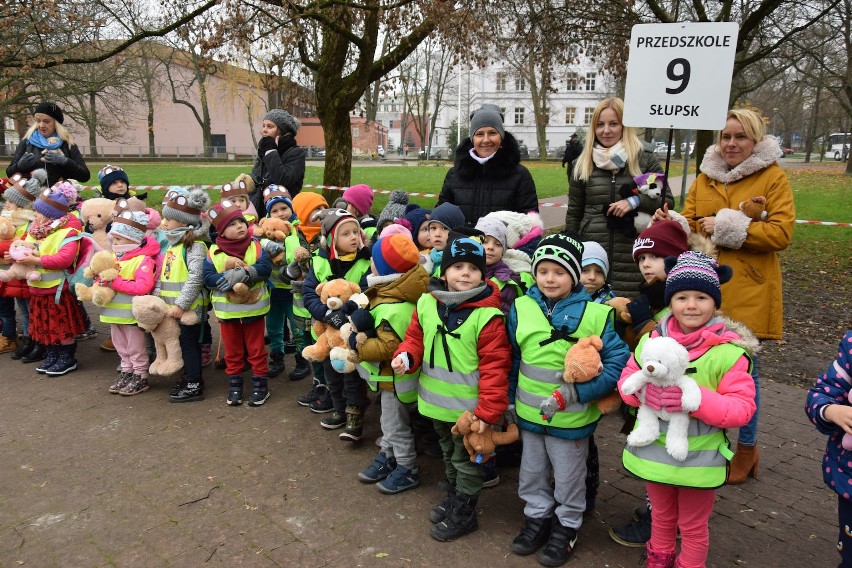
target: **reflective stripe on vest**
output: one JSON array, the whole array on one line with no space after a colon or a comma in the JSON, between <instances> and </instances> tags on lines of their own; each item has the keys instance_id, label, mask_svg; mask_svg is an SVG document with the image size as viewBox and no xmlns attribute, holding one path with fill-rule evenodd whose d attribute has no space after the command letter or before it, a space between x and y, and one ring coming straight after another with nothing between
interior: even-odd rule
<instances>
[{"instance_id":1,"label":"reflective stripe on vest","mask_svg":"<svg viewBox=\"0 0 852 568\"><path fill-rule=\"evenodd\" d=\"M251 290L261 289L262 293L257 302L250 304L238 304L228 301L225 293L215 289L211 293L211 301L215 315L222 320L246 318L265 315L269 311L270 301L270 292L264 281L252 285ZM220 248L215 244L208 250L208 258L213 264L218 273L223 273L225 264L228 254L215 254ZM253 240L244 255L243 261L250 266L256 263L261 254L261 246L258 241Z\"/></svg>"},{"instance_id":2,"label":"reflective stripe on vest","mask_svg":"<svg viewBox=\"0 0 852 568\"><path fill-rule=\"evenodd\" d=\"M665 449L665 444L668 422L660 421L661 436L653 443L645 447L626 446L622 455L623 465L632 473L645 480L671 485L698 488L714 488L723 485L726 479L726 463L731 455L729 443L724 430L690 417L688 430L689 448L687 458L683 461L674 460ZM731 343L714 346L692 362L687 374L700 386L715 391L725 373L743 356L749 357L744 349ZM640 361L642 347L649 334L645 334L637 346L634 355L636 360Z\"/></svg>"},{"instance_id":3,"label":"reflective stripe on vest","mask_svg":"<svg viewBox=\"0 0 852 568\"><path fill-rule=\"evenodd\" d=\"M329 259L316 255L312 259L312 267L317 284L333 280L337 278L333 273L330 264ZM370 271L370 261L365 259L357 259L342 278L355 284L359 284L363 276ZM311 334L315 341L317 336L311 325ZM305 308L303 310L309 314L305 317L311 317L310 312ZM302 315L301 312L296 315Z\"/></svg>"},{"instance_id":4,"label":"reflective stripe on vest","mask_svg":"<svg viewBox=\"0 0 852 568\"><path fill-rule=\"evenodd\" d=\"M69 228L63 228L55 231L40 241L36 241L30 234L27 233L26 242L37 242L39 256L46 256L58 254L62 242L73 229ZM40 265L33 268L39 272L41 276L40 280L27 282L30 287L46 289L52 288L60 285L65 274L65 270L47 270Z\"/></svg>"},{"instance_id":5,"label":"reflective stripe on vest","mask_svg":"<svg viewBox=\"0 0 852 568\"><path fill-rule=\"evenodd\" d=\"M186 262L186 250L184 244L180 243L169 247L165 253L160 275L160 297L168 304L174 306L189 276L188 268ZM206 290L202 289L187 311L192 311L202 305L209 305L209 299Z\"/></svg>"},{"instance_id":6,"label":"reflective stripe on vest","mask_svg":"<svg viewBox=\"0 0 852 568\"><path fill-rule=\"evenodd\" d=\"M538 303L530 296L522 296L515 300L514 305L519 316L516 334L516 340L520 348L521 356L516 394L516 411L518 416L530 422L550 427L566 428L582 428L599 420L601 415L596 404L586 403L573 403L563 411L556 412L551 423L542 418L539 407L563 382L564 362L566 352L578 339L594 335L602 336L607 325L611 325L610 321L613 311L609 306L587 302L577 329L566 338L557 335Z\"/></svg>"},{"instance_id":7,"label":"reflective stripe on vest","mask_svg":"<svg viewBox=\"0 0 852 568\"><path fill-rule=\"evenodd\" d=\"M394 372L390 375L379 375L380 369L376 362L362 361L357 367L358 374L367 381L368 386L375 391L378 387L377 382L393 382L395 395L402 403L414 403L417 399L417 394L419 371L405 375L398 375ZM407 328L410 324L415 305L410 302L399 302L395 303L380 304L371 309L370 312L377 326L383 321L387 321L398 337L403 340Z\"/></svg>"},{"instance_id":8,"label":"reflective stripe on vest","mask_svg":"<svg viewBox=\"0 0 852 568\"><path fill-rule=\"evenodd\" d=\"M437 301L433 295L426 293L418 300L417 307L419 322L423 331L424 356L418 386L418 410L424 416L446 422L455 422L464 410L475 411L479 398L479 356L477 350L478 337L486 324L495 317L502 318L502 313L498 308L484 307L473 309L465 321L453 331L449 332L439 317Z\"/></svg>"},{"instance_id":9,"label":"reflective stripe on vest","mask_svg":"<svg viewBox=\"0 0 852 568\"><path fill-rule=\"evenodd\" d=\"M311 320L311 313L304 307L303 288L303 281L299 281L291 282L293 293L293 315L307 320ZM297 248L302 247L310 251L309 246L304 246L300 238L301 230L293 230L295 231L285 238L285 261L289 264L295 261L295 252ZM309 260L312 262L313 258Z\"/></svg>"},{"instance_id":10,"label":"reflective stripe on vest","mask_svg":"<svg viewBox=\"0 0 852 568\"><path fill-rule=\"evenodd\" d=\"M286 259L286 243L285 246L285 256L280 267L273 264L273 268L269 280L273 287L277 289L290 289L293 287L288 283L284 282L280 275L280 268L286 268L287 264ZM267 238L262 238L260 241L262 246L264 246L270 242L276 242L278 241L273 241Z\"/></svg>"},{"instance_id":11,"label":"reflective stripe on vest","mask_svg":"<svg viewBox=\"0 0 852 568\"><path fill-rule=\"evenodd\" d=\"M132 312L132 300L133 296L123 293L117 292L112 301L101 308L100 315L100 321L104 323L129 324L133 324L138 323ZM119 276L124 279L129 280L134 280L136 272L144 259L148 258L144 255L138 255L126 261L119 260Z\"/></svg>"}]
</instances>

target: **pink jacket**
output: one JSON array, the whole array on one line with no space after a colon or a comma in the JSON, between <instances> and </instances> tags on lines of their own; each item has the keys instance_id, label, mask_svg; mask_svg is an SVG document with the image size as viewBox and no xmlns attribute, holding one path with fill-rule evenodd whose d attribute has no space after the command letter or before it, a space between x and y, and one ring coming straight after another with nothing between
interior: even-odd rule
<instances>
[{"instance_id":1,"label":"pink jacket","mask_svg":"<svg viewBox=\"0 0 852 568\"><path fill-rule=\"evenodd\" d=\"M120 261L126 261L138 256L146 256L137 269L132 280L117 277L111 284L112 289L118 292L134 296L148 295L152 292L156 283L155 279L157 262L157 258L160 252L160 245L156 240L146 236L139 247L123 255Z\"/></svg>"},{"instance_id":2,"label":"pink jacket","mask_svg":"<svg viewBox=\"0 0 852 568\"><path fill-rule=\"evenodd\" d=\"M691 412L690 416L712 426L720 428L735 428L747 424L756 410L754 381L748 369L749 363L747 358L743 355L723 376L716 391L701 386L701 404L698 410ZM671 337L688 349L690 360L694 360L716 345L727 343L736 343L751 352L756 341L747 330L740 331L745 338L729 328L721 318L713 318L704 328L689 334L684 334L675 318L668 314L650 334L651 337L659 336L661 327L667 336ZM618 385L622 398L630 406L638 407L641 403L635 395L625 395L621 390L622 383L639 368L632 354L627 365L622 372Z\"/></svg>"}]
</instances>

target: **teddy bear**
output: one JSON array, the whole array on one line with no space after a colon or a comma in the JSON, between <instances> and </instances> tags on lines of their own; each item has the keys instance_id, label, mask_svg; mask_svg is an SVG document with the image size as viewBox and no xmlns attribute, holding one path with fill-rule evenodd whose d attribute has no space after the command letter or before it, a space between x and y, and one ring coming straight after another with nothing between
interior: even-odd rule
<instances>
[{"instance_id":1,"label":"teddy bear","mask_svg":"<svg viewBox=\"0 0 852 568\"><path fill-rule=\"evenodd\" d=\"M481 464L487 461L498 445L507 445L513 443L519 439L519 431L515 422L508 425L505 432L500 432L490 427L486 428L482 433L478 433L478 426L479 418L466 409L460 416L451 430L452 434L463 436L463 443L470 456L470 462Z\"/></svg>"},{"instance_id":2,"label":"teddy bear","mask_svg":"<svg viewBox=\"0 0 852 568\"><path fill-rule=\"evenodd\" d=\"M633 178L638 194L643 194L655 200L659 200L666 185L666 176L662 173L647 172ZM635 229L637 233L640 233L650 226L652 215L636 210L633 219Z\"/></svg>"},{"instance_id":3,"label":"teddy bear","mask_svg":"<svg viewBox=\"0 0 852 568\"><path fill-rule=\"evenodd\" d=\"M41 273L34 266L13 262L8 269L0 272L0 281L5 282L12 280L21 280L25 279L30 282L41 280ZM36 247L36 243L22 240L14 240L10 246L8 252L13 261L20 260L31 255L38 256L38 251Z\"/></svg>"},{"instance_id":4,"label":"teddy bear","mask_svg":"<svg viewBox=\"0 0 852 568\"><path fill-rule=\"evenodd\" d=\"M119 275L118 263L113 252L106 250L95 252L88 266L84 271L84 277L93 279L92 285L88 286L82 283L77 283L74 290L78 300L83 301L90 301L96 305L102 307L110 303L114 298L116 293L109 284Z\"/></svg>"},{"instance_id":5,"label":"teddy bear","mask_svg":"<svg viewBox=\"0 0 852 568\"><path fill-rule=\"evenodd\" d=\"M619 296L605 302L605 304L615 309L615 316L616 320L626 323L632 323L632 318L626 306L633 300L630 298Z\"/></svg>"},{"instance_id":6,"label":"teddy bear","mask_svg":"<svg viewBox=\"0 0 852 568\"><path fill-rule=\"evenodd\" d=\"M741 212L754 221L764 221L767 215L766 206L766 198L763 196L757 196L740 202L738 207Z\"/></svg>"},{"instance_id":7,"label":"teddy bear","mask_svg":"<svg viewBox=\"0 0 852 568\"><path fill-rule=\"evenodd\" d=\"M317 284L316 291L321 301L329 310L341 310L346 302L352 299L364 308L370 303L362 293L359 286L344 279L335 279ZM317 339L315 344L304 348L302 354L305 359L314 362L321 362L328 356L334 347L349 347L343 341L339 330L323 322L315 320L312 327Z\"/></svg>"},{"instance_id":8,"label":"teddy bear","mask_svg":"<svg viewBox=\"0 0 852 568\"><path fill-rule=\"evenodd\" d=\"M13 222L5 217L0 217L0 241L9 242L13 240L15 235L16 229Z\"/></svg>"},{"instance_id":9,"label":"teddy bear","mask_svg":"<svg viewBox=\"0 0 852 568\"><path fill-rule=\"evenodd\" d=\"M265 238L283 245L285 238L291 234L293 230L290 222L281 219L269 217L261 219L259 225L255 225L253 229L254 236L258 238ZM285 257L283 248L278 254L272 256L272 261L276 266L281 265Z\"/></svg>"},{"instance_id":10,"label":"teddy bear","mask_svg":"<svg viewBox=\"0 0 852 568\"><path fill-rule=\"evenodd\" d=\"M684 374L690 363L687 350L671 337L656 337L646 340L641 350L641 368L625 379L621 386L622 392L627 395L635 394L641 403L636 416L636 425L627 438L627 445L640 447L650 445L660 437L660 421L668 422L665 445L667 453L679 461L685 461L689 448L688 432L690 417L688 413L697 410L701 403L701 391L695 380ZM681 391L681 412L671 413L661 406L659 402L663 395L676 387Z\"/></svg>"},{"instance_id":11,"label":"teddy bear","mask_svg":"<svg viewBox=\"0 0 852 568\"><path fill-rule=\"evenodd\" d=\"M345 346L333 348L330 352L329 357L332 366L340 373L348 373L356 370L356 366L360 361L357 350L367 339L377 337L374 320L371 313L351 298L344 306L343 310L350 320L341 327L340 334Z\"/></svg>"},{"instance_id":12,"label":"teddy bear","mask_svg":"<svg viewBox=\"0 0 852 568\"><path fill-rule=\"evenodd\" d=\"M604 370L599 351L603 348L603 342L599 336L591 336L578 340L565 354L563 380L566 384L584 383L591 380ZM541 417L550 423L557 410L565 410L564 400L567 394L565 384L540 404ZM595 402L599 410L603 414L612 413L620 407L621 400L619 395L614 391Z\"/></svg>"},{"instance_id":13,"label":"teddy bear","mask_svg":"<svg viewBox=\"0 0 852 568\"><path fill-rule=\"evenodd\" d=\"M258 302L263 294L263 288L252 288L244 283L237 283L231 290L225 293L225 297L230 303L239 304L252 304ZM241 259L231 256L227 256L225 262L223 272L229 270L236 268L245 268L249 265Z\"/></svg>"},{"instance_id":14,"label":"teddy bear","mask_svg":"<svg viewBox=\"0 0 852 568\"><path fill-rule=\"evenodd\" d=\"M106 198L90 198L84 200L80 211L83 222L88 224L88 229L94 239L103 250L109 249L106 228L111 220L115 204L114 201Z\"/></svg>"},{"instance_id":15,"label":"teddy bear","mask_svg":"<svg viewBox=\"0 0 852 568\"><path fill-rule=\"evenodd\" d=\"M137 321L138 326L147 332L151 333L155 343L156 357L149 367L149 373L161 376L169 376L180 370L184 365L179 341L180 335L180 324L190 326L198 323L197 313L193 310L185 311L179 320L167 315L172 307L158 296L148 295L132 297L132 312Z\"/></svg>"}]
</instances>

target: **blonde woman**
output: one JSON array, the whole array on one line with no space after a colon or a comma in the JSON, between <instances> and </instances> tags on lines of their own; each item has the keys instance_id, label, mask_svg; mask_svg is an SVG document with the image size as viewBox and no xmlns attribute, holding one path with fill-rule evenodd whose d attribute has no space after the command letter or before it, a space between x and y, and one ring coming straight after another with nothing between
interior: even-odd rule
<instances>
[{"instance_id":1,"label":"blonde woman","mask_svg":"<svg viewBox=\"0 0 852 568\"><path fill-rule=\"evenodd\" d=\"M650 146L639 139L633 128L624 126L622 122L624 103L620 98L606 98L595 108L591 123L592 129L569 177L568 207L566 214L566 229L578 234L582 241L595 241L603 247L610 260L609 282L618 296L636 296L643 279L633 260L632 251L634 237L621 230L609 228L607 216L621 218L636 210L653 214L660 204L659 200L643 195L623 198L618 194L621 186L631 183L633 177L649 172L663 172L661 167ZM674 203L671 195L667 190L666 201L670 206Z\"/></svg>"},{"instance_id":2,"label":"blonde woman","mask_svg":"<svg viewBox=\"0 0 852 568\"><path fill-rule=\"evenodd\" d=\"M89 180L90 173L85 161L67 129L63 126L64 114L59 106L51 102L42 102L36 106L33 116L33 123L19 145L6 171L10 177L16 173L29 177L34 169L45 168L48 176L48 186L52 186L59 181L72 179L82 182Z\"/></svg>"}]
</instances>

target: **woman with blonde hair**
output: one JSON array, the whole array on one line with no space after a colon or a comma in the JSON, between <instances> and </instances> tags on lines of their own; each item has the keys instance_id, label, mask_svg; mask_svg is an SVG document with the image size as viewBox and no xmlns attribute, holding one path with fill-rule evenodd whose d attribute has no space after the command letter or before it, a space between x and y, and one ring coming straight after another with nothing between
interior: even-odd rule
<instances>
[{"instance_id":1,"label":"woman with blonde hair","mask_svg":"<svg viewBox=\"0 0 852 568\"><path fill-rule=\"evenodd\" d=\"M581 154L577 159L569 179L568 206L566 214L566 229L575 232L585 241L595 241L603 247L610 260L609 282L616 293L623 296L636 296L643 279L633 260L632 249L635 236L614 226L618 219L638 210L652 215L661 202L645 195L635 195L624 199L619 193L621 186L632 183L633 177L650 172L663 172L651 146L639 139L632 127L623 126L624 102L619 98L612 97L604 100L596 107L592 117L591 130ZM673 204L672 196L667 189L665 199L669 206Z\"/></svg>"},{"instance_id":2,"label":"woman with blonde hair","mask_svg":"<svg viewBox=\"0 0 852 568\"><path fill-rule=\"evenodd\" d=\"M29 177L33 170L43 168L47 171L48 183L50 187L60 181L72 179L81 182L89 181L90 173L85 161L67 129L63 126L64 114L59 106L51 102L42 102L36 106L33 115L34 122L25 135L6 170L7 176L11 177L16 173Z\"/></svg>"}]
</instances>

